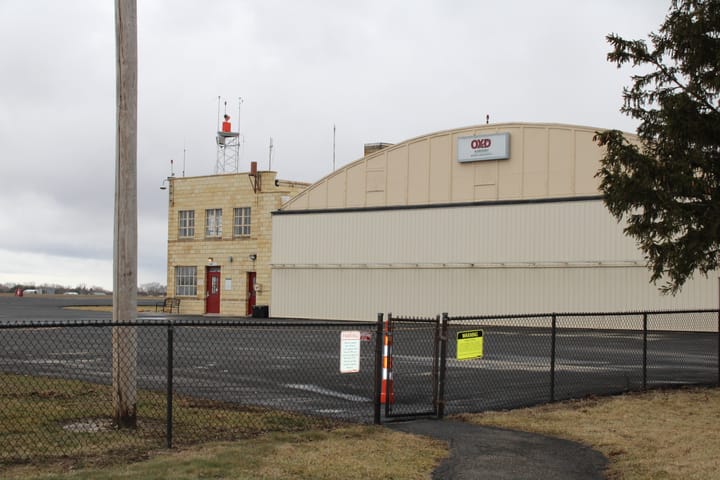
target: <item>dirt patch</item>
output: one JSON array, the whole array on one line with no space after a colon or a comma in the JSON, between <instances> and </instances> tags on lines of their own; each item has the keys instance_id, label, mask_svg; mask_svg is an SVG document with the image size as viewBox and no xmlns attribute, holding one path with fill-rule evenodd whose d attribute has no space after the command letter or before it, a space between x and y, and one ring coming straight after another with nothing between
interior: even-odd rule
<instances>
[{"instance_id":1,"label":"dirt patch","mask_svg":"<svg viewBox=\"0 0 720 480\"><path fill-rule=\"evenodd\" d=\"M95 418L91 419L79 420L64 424L62 428L66 431L78 433L94 433L107 432L113 430L114 428L112 421L108 418Z\"/></svg>"}]
</instances>

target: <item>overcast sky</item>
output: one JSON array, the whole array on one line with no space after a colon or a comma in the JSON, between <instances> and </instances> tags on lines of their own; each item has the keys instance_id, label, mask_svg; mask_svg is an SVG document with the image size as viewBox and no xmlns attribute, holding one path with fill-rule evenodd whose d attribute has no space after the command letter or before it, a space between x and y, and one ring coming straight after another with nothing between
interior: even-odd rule
<instances>
[{"instance_id":1,"label":"overcast sky","mask_svg":"<svg viewBox=\"0 0 720 480\"><path fill-rule=\"evenodd\" d=\"M159 189L173 159L175 175L197 176L215 173L218 97L227 102L235 127L238 123L238 99L242 97L238 125L244 141L240 170L247 171L250 160L267 170L269 138L274 142L272 167L282 179L315 182L333 169L333 128L336 124L336 167L361 158L364 143L401 141L436 131L484 123L486 113L492 122L558 122L634 131L637 123L619 113L622 87L629 85L631 71L608 64L606 34L614 32L628 38L643 38L660 27L670 0L563 0L490 2L478 0L294 0L138 0L139 83L138 130L139 283L166 282L167 192ZM0 0L0 281L112 288L112 254L115 148L115 36L113 0Z\"/></svg>"}]
</instances>

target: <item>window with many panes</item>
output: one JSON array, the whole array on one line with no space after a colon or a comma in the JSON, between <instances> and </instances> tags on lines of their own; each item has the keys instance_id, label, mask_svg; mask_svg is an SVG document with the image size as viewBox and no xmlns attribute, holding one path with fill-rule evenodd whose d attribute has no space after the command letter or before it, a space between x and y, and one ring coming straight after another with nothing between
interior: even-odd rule
<instances>
[{"instance_id":1,"label":"window with many panes","mask_svg":"<svg viewBox=\"0 0 720 480\"><path fill-rule=\"evenodd\" d=\"M241 208L234 208L234 219L233 234L235 237L250 236L251 232L251 207L243 207Z\"/></svg>"},{"instance_id":2,"label":"window with many panes","mask_svg":"<svg viewBox=\"0 0 720 480\"><path fill-rule=\"evenodd\" d=\"M197 267L193 266L175 266L175 296L195 296L197 293Z\"/></svg>"},{"instance_id":3,"label":"window with many panes","mask_svg":"<svg viewBox=\"0 0 720 480\"><path fill-rule=\"evenodd\" d=\"M222 209L207 209L206 212L205 237L222 237Z\"/></svg>"},{"instance_id":4,"label":"window with many panes","mask_svg":"<svg viewBox=\"0 0 720 480\"><path fill-rule=\"evenodd\" d=\"M182 210L178 212L178 234L179 238L190 238L194 237L195 223L194 210Z\"/></svg>"}]
</instances>

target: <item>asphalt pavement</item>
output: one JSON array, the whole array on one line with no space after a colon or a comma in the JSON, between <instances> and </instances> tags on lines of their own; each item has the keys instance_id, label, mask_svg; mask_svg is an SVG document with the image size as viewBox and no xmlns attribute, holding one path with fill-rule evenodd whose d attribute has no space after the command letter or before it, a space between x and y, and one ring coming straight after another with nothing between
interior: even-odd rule
<instances>
[{"instance_id":1,"label":"asphalt pavement","mask_svg":"<svg viewBox=\"0 0 720 480\"><path fill-rule=\"evenodd\" d=\"M586 480L603 479L607 460L601 453L575 442L529 433L475 425L451 420L416 420L411 422L393 423L385 425L398 431L430 437L447 442L450 449L450 455L437 467L432 476L433 480L574 480L581 479Z\"/></svg>"}]
</instances>

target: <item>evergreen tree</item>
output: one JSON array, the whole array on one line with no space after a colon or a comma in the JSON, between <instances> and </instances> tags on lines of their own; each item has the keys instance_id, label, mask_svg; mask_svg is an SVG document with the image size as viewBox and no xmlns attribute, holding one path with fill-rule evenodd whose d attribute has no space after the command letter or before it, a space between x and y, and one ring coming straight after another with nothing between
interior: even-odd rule
<instances>
[{"instance_id":1,"label":"evergreen tree","mask_svg":"<svg viewBox=\"0 0 720 480\"><path fill-rule=\"evenodd\" d=\"M606 37L613 49L606 58L619 66L630 64L645 72L632 76L632 87L624 89L622 112L640 121L637 132L641 145L632 144L617 130L598 132L595 140L606 149L598 175L605 204L618 221L626 221L625 233L636 239L652 272L651 282L662 281L661 290L675 294L696 271L705 274L719 267L720 257L720 0L673 0L670 10L658 33L649 34L650 46L643 40L626 40L615 34Z\"/></svg>"}]
</instances>

